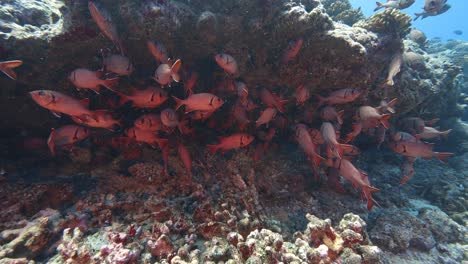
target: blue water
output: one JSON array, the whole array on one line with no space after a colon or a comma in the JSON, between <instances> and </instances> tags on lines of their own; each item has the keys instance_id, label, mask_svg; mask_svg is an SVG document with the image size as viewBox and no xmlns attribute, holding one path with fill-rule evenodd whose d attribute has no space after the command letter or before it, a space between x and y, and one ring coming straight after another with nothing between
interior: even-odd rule
<instances>
[{"instance_id":1,"label":"blue water","mask_svg":"<svg viewBox=\"0 0 468 264\"><path fill-rule=\"evenodd\" d=\"M446 2L452 6L450 10L443 14L433 17L428 17L422 20L419 19L413 22L413 27L422 30L430 38L438 37L445 40L452 39L458 39L468 41L468 0L449 0ZM375 13L373 10L376 6L375 1L369 0L349 0L354 7L361 7L365 16L369 16ZM403 11L414 17L414 13L420 13L425 2L425 0L417 0L411 7L404 10ZM461 35L457 35L453 32L456 30L460 30L464 33ZM386 2L386 0L382 0L381 2Z\"/></svg>"}]
</instances>

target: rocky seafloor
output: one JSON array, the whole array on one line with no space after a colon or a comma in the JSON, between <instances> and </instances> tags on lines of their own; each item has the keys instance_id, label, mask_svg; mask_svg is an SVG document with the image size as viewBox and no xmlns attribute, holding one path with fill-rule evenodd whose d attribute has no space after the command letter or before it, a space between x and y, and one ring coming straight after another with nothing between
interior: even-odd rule
<instances>
[{"instance_id":1,"label":"rocky seafloor","mask_svg":"<svg viewBox=\"0 0 468 264\"><path fill-rule=\"evenodd\" d=\"M411 29L410 18L401 12L390 9L366 20L345 1L286 0L276 1L161 1L105 0L98 2L108 9L123 39L136 70L130 81L150 77L156 67L145 48L147 39L156 39L165 44L171 54L183 60L184 67L202 69L199 87L211 86L225 74L215 70L214 54L222 50L238 59L241 78L250 86L255 99L255 86L267 86L285 97L291 97L297 85L306 83L312 94L323 94L344 87L354 87L366 90L366 96L345 107L345 112L352 113L357 104L377 105L383 97L382 84L385 80L389 64L394 53L402 51L405 62L388 97L399 97L392 123L402 117L417 116L425 119L440 118L440 127L453 129L448 139L437 144L439 149L456 153L447 163L418 159L415 164L415 176L404 185L399 186L401 157L363 137L357 144L363 153L353 162L367 172L373 185L381 190L373 195L379 206L368 212L359 194L346 184L343 189L332 188L323 180L316 180L303 155L286 133L275 138L271 150L256 164L251 159L252 148L210 156L201 143L188 142L194 158L193 178L189 178L174 151L169 156L170 174L163 174L161 152L143 145L131 153L120 153L88 141L75 147L69 154L51 158L44 141L52 128L68 122L41 109L26 95L28 91L40 89L56 90L83 97L89 94L76 91L66 76L77 67L100 68L99 50L113 45L99 32L89 14L86 1L7 1L0 8L0 60L23 59L24 65L17 69L18 81L0 78L1 168L0 263L463 263L468 261L467 227L468 127L464 121L468 121L468 42L427 40L420 32ZM304 44L299 56L285 67L277 66L281 53L290 39L304 37Z\"/></svg>"}]
</instances>

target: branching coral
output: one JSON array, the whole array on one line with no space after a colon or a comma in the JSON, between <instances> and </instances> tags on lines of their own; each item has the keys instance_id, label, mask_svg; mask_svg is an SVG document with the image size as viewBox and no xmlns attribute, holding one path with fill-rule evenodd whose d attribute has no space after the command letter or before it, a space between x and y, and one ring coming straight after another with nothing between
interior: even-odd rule
<instances>
[{"instance_id":1,"label":"branching coral","mask_svg":"<svg viewBox=\"0 0 468 264\"><path fill-rule=\"evenodd\" d=\"M397 9L390 8L379 13L375 14L368 19L357 23L353 26L361 27L374 32L384 34L389 34L397 36L401 38L405 37L411 30L411 17Z\"/></svg>"}]
</instances>

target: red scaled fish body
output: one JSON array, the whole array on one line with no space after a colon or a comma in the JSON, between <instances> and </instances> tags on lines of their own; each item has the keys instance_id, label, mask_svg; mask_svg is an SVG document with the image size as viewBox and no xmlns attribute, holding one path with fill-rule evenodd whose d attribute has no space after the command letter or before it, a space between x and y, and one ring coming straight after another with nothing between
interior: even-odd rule
<instances>
[{"instance_id":1,"label":"red scaled fish body","mask_svg":"<svg viewBox=\"0 0 468 264\"><path fill-rule=\"evenodd\" d=\"M125 56L115 54L107 56L103 60L103 64L106 71L115 73L121 76L126 76L131 74L134 70L134 68L129 58Z\"/></svg>"},{"instance_id":2,"label":"red scaled fish body","mask_svg":"<svg viewBox=\"0 0 468 264\"><path fill-rule=\"evenodd\" d=\"M81 126L75 125L66 125L57 129L53 129L48 138L47 143L51 152L52 156L56 155L55 151L57 147L61 147L71 145L84 139L88 137L90 133L89 129Z\"/></svg>"},{"instance_id":3,"label":"red scaled fish body","mask_svg":"<svg viewBox=\"0 0 468 264\"><path fill-rule=\"evenodd\" d=\"M349 103L357 99L362 93L362 91L358 89L352 88L345 88L347 89L343 89L332 92L328 97L317 96L319 100L318 106L316 107L319 107L324 104L332 105Z\"/></svg>"},{"instance_id":4,"label":"red scaled fish body","mask_svg":"<svg viewBox=\"0 0 468 264\"><path fill-rule=\"evenodd\" d=\"M289 42L289 43L286 49L283 54L282 59L282 63L285 64L292 60L293 59L297 56L303 44L303 38L299 38L297 39Z\"/></svg>"},{"instance_id":5,"label":"red scaled fish body","mask_svg":"<svg viewBox=\"0 0 468 264\"><path fill-rule=\"evenodd\" d=\"M82 101L78 100L56 91L46 90L38 90L30 92L32 99L42 107L46 108L52 112L56 115L60 114L64 114L81 118L87 116L94 118L94 112L88 109L89 100Z\"/></svg>"},{"instance_id":6,"label":"red scaled fish body","mask_svg":"<svg viewBox=\"0 0 468 264\"><path fill-rule=\"evenodd\" d=\"M271 107L275 107L277 108L279 112L284 113L284 109L283 106L287 101L288 100L283 100L271 92L267 89L266 88L262 88L260 91L260 97L262 101L266 106Z\"/></svg>"},{"instance_id":7,"label":"red scaled fish body","mask_svg":"<svg viewBox=\"0 0 468 264\"><path fill-rule=\"evenodd\" d=\"M20 60L13 60L11 61L6 61L0 62L0 71L1 71L10 78L14 80L18 79L17 78L17 74L12 70L17 67L18 67L24 63Z\"/></svg>"},{"instance_id":8,"label":"red scaled fish body","mask_svg":"<svg viewBox=\"0 0 468 264\"><path fill-rule=\"evenodd\" d=\"M301 85L297 87L295 96L296 98L296 105L303 105L310 97L310 93L309 89L304 86L305 85Z\"/></svg>"},{"instance_id":9,"label":"red scaled fish body","mask_svg":"<svg viewBox=\"0 0 468 264\"><path fill-rule=\"evenodd\" d=\"M262 112L256 122L256 127L258 127L264 124L268 125L272 119L276 116L277 110L274 108L270 107L262 111Z\"/></svg>"},{"instance_id":10,"label":"red scaled fish body","mask_svg":"<svg viewBox=\"0 0 468 264\"><path fill-rule=\"evenodd\" d=\"M117 48L123 53L123 46L121 40L118 35L117 30L113 23L109 14L104 10L99 8L93 1L88 1L88 7L90 12L93 19L96 23L103 34L112 41Z\"/></svg>"},{"instance_id":11,"label":"red scaled fish body","mask_svg":"<svg viewBox=\"0 0 468 264\"><path fill-rule=\"evenodd\" d=\"M120 121L115 119L112 112L111 112L107 110L95 110L94 112L93 110L94 116L94 118L89 117L91 116L86 116L78 118L76 117L72 117L73 121L78 124L83 125L90 127L109 129L109 130L114 131L116 128L121 126L121 122Z\"/></svg>"},{"instance_id":12,"label":"red scaled fish body","mask_svg":"<svg viewBox=\"0 0 468 264\"><path fill-rule=\"evenodd\" d=\"M181 65L181 60L177 60L171 67L169 64L164 63L159 65L155 72L153 79L162 86L169 86L171 83L171 77L174 81L179 82L180 80L179 72Z\"/></svg>"},{"instance_id":13,"label":"red scaled fish body","mask_svg":"<svg viewBox=\"0 0 468 264\"><path fill-rule=\"evenodd\" d=\"M117 92L121 99L121 104L131 101L134 107L141 108L155 108L161 105L167 100L168 96L166 91L160 88L154 87L148 87L143 90L136 90L130 95L126 95L122 93Z\"/></svg>"},{"instance_id":14,"label":"red scaled fish body","mask_svg":"<svg viewBox=\"0 0 468 264\"><path fill-rule=\"evenodd\" d=\"M244 133L238 133L230 136L224 137L220 137L219 140L221 142L215 145L207 145L207 147L213 155L219 149L223 153L229 150L234 149L241 148L249 145L254 139L254 137L248 134Z\"/></svg>"},{"instance_id":15,"label":"red scaled fish body","mask_svg":"<svg viewBox=\"0 0 468 264\"><path fill-rule=\"evenodd\" d=\"M103 86L112 91L115 91L114 87L118 79L115 77L108 79L100 79L99 77L100 73L96 71L92 71L84 68L80 68L73 71L69 76L69 80L75 85L77 89L89 89L99 94L100 90L100 86Z\"/></svg>"},{"instance_id":16,"label":"red scaled fish body","mask_svg":"<svg viewBox=\"0 0 468 264\"><path fill-rule=\"evenodd\" d=\"M371 186L370 186L367 175L363 172L359 170L349 161L345 159L334 159L332 166L333 167L338 169L341 176L348 180L352 183L354 187L360 188L364 194L367 200L367 205L368 211L372 209L374 203L371 194L380 190L376 188Z\"/></svg>"},{"instance_id":17,"label":"red scaled fish body","mask_svg":"<svg viewBox=\"0 0 468 264\"><path fill-rule=\"evenodd\" d=\"M346 150L343 149L351 149L354 147L350 145L339 144L336 138L336 132L332 124L328 122L324 122L321 127L321 132L324 142L331 151L335 156L336 157L341 158L341 154L339 154Z\"/></svg>"},{"instance_id":18,"label":"red scaled fish body","mask_svg":"<svg viewBox=\"0 0 468 264\"><path fill-rule=\"evenodd\" d=\"M294 126L295 134L295 138L301 148L306 154L311 161L313 161L314 164L318 166L320 162L320 161L324 159L316 152L316 144L313 142L308 129L306 125L302 124L297 124Z\"/></svg>"},{"instance_id":19,"label":"red scaled fish body","mask_svg":"<svg viewBox=\"0 0 468 264\"><path fill-rule=\"evenodd\" d=\"M220 98L213 94L207 93L197 93L199 94L194 94L183 100L180 99L173 96L173 97L177 104L176 110L180 108L181 106L185 105L185 111L186 113L198 110L201 111L214 111L219 108L224 104L224 101Z\"/></svg>"},{"instance_id":20,"label":"red scaled fish body","mask_svg":"<svg viewBox=\"0 0 468 264\"><path fill-rule=\"evenodd\" d=\"M127 137L135 141L143 143L146 143L150 145L154 148L155 148L158 144L162 150L165 145L167 145L167 139L164 139L157 137L156 133L151 131L144 130L134 127L127 129L126 132Z\"/></svg>"},{"instance_id":21,"label":"red scaled fish body","mask_svg":"<svg viewBox=\"0 0 468 264\"><path fill-rule=\"evenodd\" d=\"M379 121L386 129L390 129L390 123L389 125L388 120L390 118L390 114L380 114L374 107L368 106L361 106L358 111L357 115L360 122L361 122L362 126L364 129L377 127L379 125Z\"/></svg>"}]
</instances>

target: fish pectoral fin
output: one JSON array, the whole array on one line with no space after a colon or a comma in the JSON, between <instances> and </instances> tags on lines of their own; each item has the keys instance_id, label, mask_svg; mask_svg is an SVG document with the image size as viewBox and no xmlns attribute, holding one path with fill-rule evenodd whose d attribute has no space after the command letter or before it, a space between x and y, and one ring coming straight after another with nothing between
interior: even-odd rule
<instances>
[{"instance_id":1,"label":"fish pectoral fin","mask_svg":"<svg viewBox=\"0 0 468 264\"><path fill-rule=\"evenodd\" d=\"M60 118L61 118L61 114L57 112L51 111L51 112L55 117Z\"/></svg>"}]
</instances>

